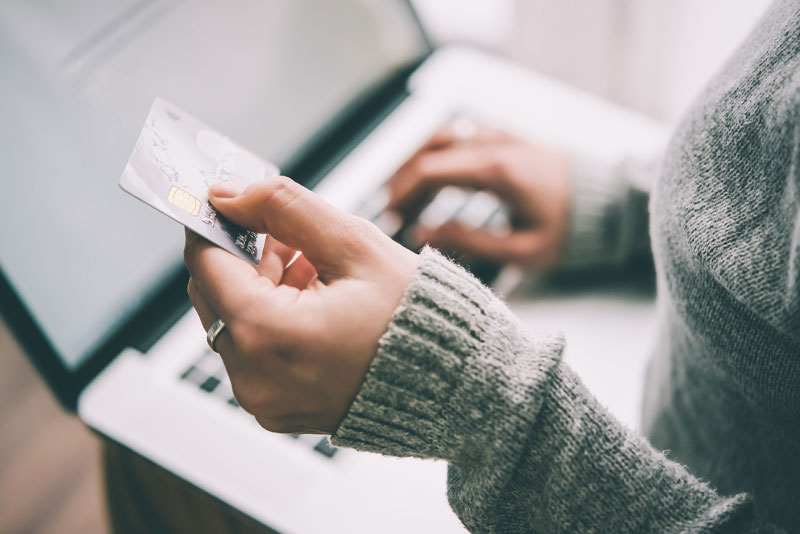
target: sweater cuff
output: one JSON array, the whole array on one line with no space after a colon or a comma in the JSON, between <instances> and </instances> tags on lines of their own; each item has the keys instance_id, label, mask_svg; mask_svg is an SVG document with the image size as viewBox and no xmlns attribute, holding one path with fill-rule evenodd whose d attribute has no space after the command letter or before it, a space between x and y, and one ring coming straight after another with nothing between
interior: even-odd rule
<instances>
[{"instance_id":1,"label":"sweater cuff","mask_svg":"<svg viewBox=\"0 0 800 534\"><path fill-rule=\"evenodd\" d=\"M475 455L512 454L538 412L553 368L560 360L563 344L562 336L543 334L531 339L522 334L517 318L492 292L471 275L432 249L427 248L422 251L417 271L379 344L378 349L360 391L332 439L334 444L388 455L436 458L457 462L476 460Z\"/></svg>"},{"instance_id":2,"label":"sweater cuff","mask_svg":"<svg viewBox=\"0 0 800 534\"><path fill-rule=\"evenodd\" d=\"M571 159L572 199L570 218L570 226L567 238L567 248L563 263L566 268L578 268L596 265L613 264L620 261L619 239L621 232L621 213L623 209L623 193L620 189L619 180L615 179L618 170L615 166L601 163L574 155Z\"/></svg>"}]
</instances>

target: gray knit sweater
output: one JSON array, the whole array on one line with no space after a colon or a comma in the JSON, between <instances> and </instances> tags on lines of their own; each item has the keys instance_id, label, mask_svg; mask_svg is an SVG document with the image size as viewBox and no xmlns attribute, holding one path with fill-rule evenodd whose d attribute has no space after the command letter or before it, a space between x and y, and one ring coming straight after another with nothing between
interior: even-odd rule
<instances>
[{"instance_id":1,"label":"gray knit sweater","mask_svg":"<svg viewBox=\"0 0 800 534\"><path fill-rule=\"evenodd\" d=\"M649 369L644 428L650 441L624 428L598 404L560 357L565 342L560 336L524 334L514 316L488 288L432 250L423 251L417 272L382 339L362 388L333 439L336 444L391 455L446 459L449 463L448 496L453 508L470 531L501 533L532 532L800 532L800 2L778 0L729 64L701 96L674 136L651 200L651 236L657 266L662 313L661 338ZM574 243L581 243L592 232L616 247L617 259L636 248L635 231L624 226L642 218L630 215L640 198L617 183L616 190L575 200Z\"/></svg>"}]
</instances>

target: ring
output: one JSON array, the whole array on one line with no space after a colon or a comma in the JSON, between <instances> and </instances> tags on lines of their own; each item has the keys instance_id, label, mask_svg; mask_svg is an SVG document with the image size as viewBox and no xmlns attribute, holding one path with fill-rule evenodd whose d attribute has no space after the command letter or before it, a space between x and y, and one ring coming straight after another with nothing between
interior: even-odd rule
<instances>
[{"instance_id":1,"label":"ring","mask_svg":"<svg viewBox=\"0 0 800 534\"><path fill-rule=\"evenodd\" d=\"M221 319L217 319L210 327L207 332L207 342L212 351L218 352L215 346L217 338L219 335L226 327L225 323Z\"/></svg>"}]
</instances>

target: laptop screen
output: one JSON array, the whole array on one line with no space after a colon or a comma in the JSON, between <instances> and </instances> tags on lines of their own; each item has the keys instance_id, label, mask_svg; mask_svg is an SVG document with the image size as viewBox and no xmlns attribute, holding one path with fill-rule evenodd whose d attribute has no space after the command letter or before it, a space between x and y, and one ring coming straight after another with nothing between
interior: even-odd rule
<instances>
[{"instance_id":1,"label":"laptop screen","mask_svg":"<svg viewBox=\"0 0 800 534\"><path fill-rule=\"evenodd\" d=\"M285 162L309 137L357 95L426 52L426 43L407 4L390 0L238 0L233 2L164 0L37 2L9 0L0 3L0 64L4 65L0 93L0 147L4 205L0 213L0 260L2 270L68 368L75 369L122 322L156 291L182 260L183 229L124 193L116 185L155 96L163 96L256 153L279 164Z\"/></svg>"}]
</instances>

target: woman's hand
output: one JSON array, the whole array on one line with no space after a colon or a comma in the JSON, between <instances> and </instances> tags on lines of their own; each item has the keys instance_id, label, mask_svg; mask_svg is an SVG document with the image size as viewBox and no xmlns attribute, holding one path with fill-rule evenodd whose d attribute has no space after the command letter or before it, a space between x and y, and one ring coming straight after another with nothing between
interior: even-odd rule
<instances>
[{"instance_id":1,"label":"woman's hand","mask_svg":"<svg viewBox=\"0 0 800 534\"><path fill-rule=\"evenodd\" d=\"M208 198L225 218L248 229L269 234L259 267L254 267L188 231L184 255L191 277L187 290L206 330L219 317L226 325L215 343L224 361L237 400L265 429L277 432L334 433L357 392L394 311L416 269L418 256L398 245L365 220L343 213L288 178L280 177L261 181L246 187L230 183L213 185ZM290 264L297 251L303 252Z\"/></svg>"},{"instance_id":2,"label":"woman's hand","mask_svg":"<svg viewBox=\"0 0 800 534\"><path fill-rule=\"evenodd\" d=\"M423 228L418 231L417 240L451 253L500 262L509 262L544 267L555 265L562 258L568 228L570 197L570 180L566 157L502 132L480 127L468 140L458 136L450 126L438 133L401 168L389 182L391 197L390 207L408 219L438 190L448 185L490 191L498 196L512 212L512 229L507 235L500 235L479 229L469 229L452 222L437 228Z\"/></svg>"}]
</instances>

